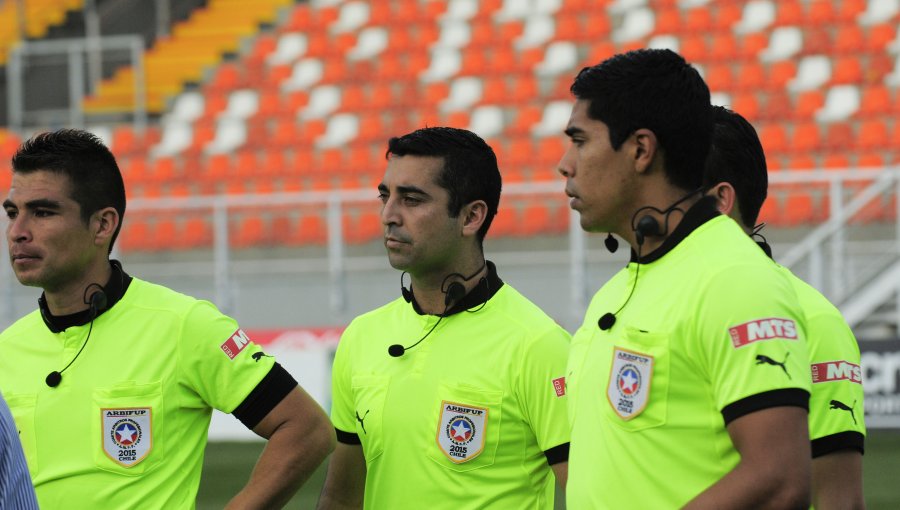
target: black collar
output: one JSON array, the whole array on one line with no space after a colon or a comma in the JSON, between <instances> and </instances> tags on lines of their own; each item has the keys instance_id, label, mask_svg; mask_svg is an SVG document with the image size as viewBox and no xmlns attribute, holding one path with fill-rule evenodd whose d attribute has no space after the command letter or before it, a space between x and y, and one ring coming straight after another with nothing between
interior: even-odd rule
<instances>
[{"instance_id":1,"label":"black collar","mask_svg":"<svg viewBox=\"0 0 900 510\"><path fill-rule=\"evenodd\" d=\"M715 197L709 196L703 196L686 212L682 220L673 231L656 250L643 256L638 260L636 252L632 249L630 262L638 262L642 264L646 264L651 263L661 258L669 252L683 240L693 231L705 223L721 214L717 209Z\"/></svg>"},{"instance_id":2,"label":"black collar","mask_svg":"<svg viewBox=\"0 0 900 510\"><path fill-rule=\"evenodd\" d=\"M48 307L43 292L38 301L41 315L45 324L51 332L58 333L70 327L84 325L114 306L124 295L133 278L123 271L121 263L116 260L110 260L111 272L110 278L102 290L106 295L106 306L98 311L96 316L92 316L91 309L86 309L69 315L53 316Z\"/></svg>"},{"instance_id":3,"label":"black collar","mask_svg":"<svg viewBox=\"0 0 900 510\"><path fill-rule=\"evenodd\" d=\"M476 286L466 295L443 314L444 317L453 315L482 305L488 301L504 284L497 273L495 264L490 261L486 261L487 271L487 275L481 278ZM414 294L411 291L411 303L415 311L420 315L426 315L416 302Z\"/></svg>"}]
</instances>

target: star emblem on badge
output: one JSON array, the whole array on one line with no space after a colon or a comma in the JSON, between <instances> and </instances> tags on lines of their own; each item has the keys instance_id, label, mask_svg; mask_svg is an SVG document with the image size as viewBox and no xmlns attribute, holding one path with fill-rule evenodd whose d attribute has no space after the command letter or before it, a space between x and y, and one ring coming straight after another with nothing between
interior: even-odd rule
<instances>
[{"instance_id":1,"label":"star emblem on badge","mask_svg":"<svg viewBox=\"0 0 900 510\"><path fill-rule=\"evenodd\" d=\"M120 443L125 444L129 444L133 443L135 435L137 431L125 424L115 431Z\"/></svg>"},{"instance_id":2,"label":"star emblem on badge","mask_svg":"<svg viewBox=\"0 0 900 510\"><path fill-rule=\"evenodd\" d=\"M627 394L630 394L636 391L637 387L638 380L632 370L626 370L621 377L620 382L621 390Z\"/></svg>"},{"instance_id":3,"label":"star emblem on badge","mask_svg":"<svg viewBox=\"0 0 900 510\"><path fill-rule=\"evenodd\" d=\"M471 429L467 426L465 422L459 419L451 428L452 434L452 439L459 441L466 441L471 433Z\"/></svg>"}]
</instances>

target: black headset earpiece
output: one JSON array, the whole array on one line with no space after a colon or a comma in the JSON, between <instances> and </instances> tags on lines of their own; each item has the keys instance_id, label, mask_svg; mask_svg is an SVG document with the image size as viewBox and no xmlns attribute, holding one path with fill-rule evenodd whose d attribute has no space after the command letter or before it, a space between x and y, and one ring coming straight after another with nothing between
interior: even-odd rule
<instances>
[{"instance_id":1,"label":"black headset earpiece","mask_svg":"<svg viewBox=\"0 0 900 510\"><path fill-rule=\"evenodd\" d=\"M405 274L407 274L404 270L401 274L401 294L404 300L409 304L412 300L412 294L411 290L405 287L403 282Z\"/></svg>"},{"instance_id":2,"label":"black headset earpiece","mask_svg":"<svg viewBox=\"0 0 900 510\"><path fill-rule=\"evenodd\" d=\"M465 287L462 283L458 282L453 282L448 285L445 297L445 305L448 309L453 303L459 302L458 301L465 296L466 291Z\"/></svg>"},{"instance_id":3,"label":"black headset earpiece","mask_svg":"<svg viewBox=\"0 0 900 510\"><path fill-rule=\"evenodd\" d=\"M104 290L101 288L93 293L90 298L89 303L92 319L97 317L102 312L106 310L108 303L108 299Z\"/></svg>"},{"instance_id":4,"label":"black headset earpiece","mask_svg":"<svg viewBox=\"0 0 900 510\"><path fill-rule=\"evenodd\" d=\"M643 244L645 238L661 235L659 223L655 218L649 215L644 215L638 222L635 228L636 237L636 241L639 245Z\"/></svg>"}]
</instances>

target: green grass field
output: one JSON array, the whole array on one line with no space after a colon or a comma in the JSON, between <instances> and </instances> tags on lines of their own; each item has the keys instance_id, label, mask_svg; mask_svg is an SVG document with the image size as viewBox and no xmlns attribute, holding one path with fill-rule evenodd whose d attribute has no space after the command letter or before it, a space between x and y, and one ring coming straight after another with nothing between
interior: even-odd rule
<instances>
[{"instance_id":1,"label":"green grass field","mask_svg":"<svg viewBox=\"0 0 900 510\"><path fill-rule=\"evenodd\" d=\"M207 448L197 505L198 510L221 509L230 498L245 482L263 446L260 442L243 443L210 443ZM897 510L900 505L900 430L872 430L869 434L864 462L864 485L868 510ZM324 479L325 470L323 465L300 491L287 507L294 509L313 509Z\"/></svg>"}]
</instances>

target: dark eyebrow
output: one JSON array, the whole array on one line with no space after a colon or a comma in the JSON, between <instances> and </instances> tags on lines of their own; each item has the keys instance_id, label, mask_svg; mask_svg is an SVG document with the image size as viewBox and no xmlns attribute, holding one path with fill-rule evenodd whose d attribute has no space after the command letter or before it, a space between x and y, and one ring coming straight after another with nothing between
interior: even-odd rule
<instances>
[{"instance_id":1,"label":"dark eyebrow","mask_svg":"<svg viewBox=\"0 0 900 510\"><path fill-rule=\"evenodd\" d=\"M43 209L60 210L62 206L60 202L48 199L35 199L25 203L25 208L33 210L36 209ZM7 198L3 203L4 208L17 208L17 205Z\"/></svg>"},{"instance_id":2,"label":"dark eyebrow","mask_svg":"<svg viewBox=\"0 0 900 510\"><path fill-rule=\"evenodd\" d=\"M582 129L577 127L567 127L564 132L568 137L572 137L579 134L583 134L586 132Z\"/></svg>"},{"instance_id":3,"label":"dark eyebrow","mask_svg":"<svg viewBox=\"0 0 900 510\"><path fill-rule=\"evenodd\" d=\"M382 183L380 183L377 187L378 191L383 193L387 193L389 191L387 187L387 186Z\"/></svg>"},{"instance_id":4,"label":"dark eyebrow","mask_svg":"<svg viewBox=\"0 0 900 510\"><path fill-rule=\"evenodd\" d=\"M418 194L422 195L429 196L429 194L420 188L413 186L398 186L397 191L402 194Z\"/></svg>"}]
</instances>

